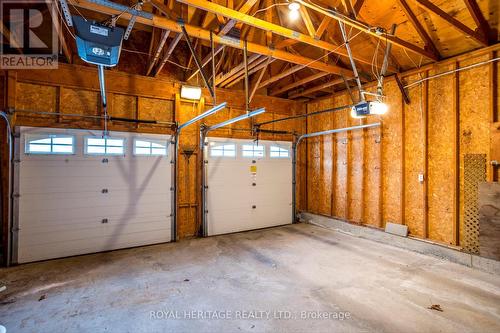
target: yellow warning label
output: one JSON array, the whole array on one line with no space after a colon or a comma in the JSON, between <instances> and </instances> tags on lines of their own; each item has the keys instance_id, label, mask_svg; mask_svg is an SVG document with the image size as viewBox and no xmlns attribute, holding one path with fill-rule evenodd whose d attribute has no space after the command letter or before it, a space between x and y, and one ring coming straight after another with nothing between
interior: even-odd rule
<instances>
[{"instance_id":1,"label":"yellow warning label","mask_svg":"<svg viewBox=\"0 0 500 333\"><path fill-rule=\"evenodd\" d=\"M257 174L257 166L255 165L251 165L250 168L250 172L255 174L256 172Z\"/></svg>"}]
</instances>

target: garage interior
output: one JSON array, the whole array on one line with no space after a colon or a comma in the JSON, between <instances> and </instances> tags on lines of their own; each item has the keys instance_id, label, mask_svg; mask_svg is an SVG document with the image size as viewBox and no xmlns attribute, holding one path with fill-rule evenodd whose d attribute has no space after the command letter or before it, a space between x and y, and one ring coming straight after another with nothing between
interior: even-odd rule
<instances>
[{"instance_id":1,"label":"garage interior","mask_svg":"<svg viewBox=\"0 0 500 333\"><path fill-rule=\"evenodd\" d=\"M0 271L0 332L457 332L500 332L500 3L496 0L210 0L41 0L36 2L2 1L0 93L1 266ZM51 51L35 53L30 48L34 37ZM51 57L49 62L28 65L18 59Z\"/></svg>"}]
</instances>

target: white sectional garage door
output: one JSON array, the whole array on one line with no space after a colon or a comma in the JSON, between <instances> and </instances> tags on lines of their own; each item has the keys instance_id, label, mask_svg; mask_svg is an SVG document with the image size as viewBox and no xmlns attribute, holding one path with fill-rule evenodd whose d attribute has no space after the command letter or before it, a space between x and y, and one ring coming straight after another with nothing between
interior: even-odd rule
<instances>
[{"instance_id":1,"label":"white sectional garage door","mask_svg":"<svg viewBox=\"0 0 500 333\"><path fill-rule=\"evenodd\" d=\"M110 133L107 141L103 141L101 131L74 130L22 127L16 153L20 161L16 168L16 185L19 196L17 200L17 262L21 263L165 242L171 241L171 148L169 136L115 132Z\"/></svg>"},{"instance_id":2,"label":"white sectional garage door","mask_svg":"<svg viewBox=\"0 0 500 333\"><path fill-rule=\"evenodd\" d=\"M259 141L257 146L252 140L241 140L221 138L207 138L208 143L205 148L207 189L207 235L215 235L269 227L292 223L292 175L291 142Z\"/></svg>"}]
</instances>

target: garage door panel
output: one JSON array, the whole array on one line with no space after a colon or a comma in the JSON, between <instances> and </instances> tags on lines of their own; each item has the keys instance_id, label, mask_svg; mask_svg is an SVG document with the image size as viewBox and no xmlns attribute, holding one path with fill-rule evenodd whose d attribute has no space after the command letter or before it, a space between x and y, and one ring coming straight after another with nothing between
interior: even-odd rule
<instances>
[{"instance_id":1,"label":"garage door panel","mask_svg":"<svg viewBox=\"0 0 500 333\"><path fill-rule=\"evenodd\" d=\"M121 137L125 139L125 155L117 156L94 156L84 155L84 138L91 135L101 136L101 132L59 129L39 129L22 127L21 131L19 164L16 171L19 191L18 207L18 262L26 262L155 243L171 241L171 175L170 150L168 156L136 156L132 155L134 138L169 141L171 137L163 135L143 135L132 133L111 132L110 137ZM74 136L76 144L74 155L43 155L23 154L25 133L56 134L62 133Z\"/></svg>"},{"instance_id":2,"label":"garage door panel","mask_svg":"<svg viewBox=\"0 0 500 333\"><path fill-rule=\"evenodd\" d=\"M21 205L31 211L52 211L57 210L70 211L73 209L93 207L108 207L112 213L118 206L119 210L131 210L128 208L146 205L150 207L156 205L165 205L170 206L165 202L170 197L169 193L144 193L139 189L131 191L114 191L107 194L86 192L82 193L59 193L47 195L43 194L34 194L22 195L20 202Z\"/></svg>"},{"instance_id":3,"label":"garage door panel","mask_svg":"<svg viewBox=\"0 0 500 333\"><path fill-rule=\"evenodd\" d=\"M117 249L162 243L170 241L170 232L159 233L155 230L128 234L121 234L110 236L98 236L91 239L84 239L62 243L43 244L29 248L22 248L19 252L19 262L27 262L71 256L105 251Z\"/></svg>"},{"instance_id":4,"label":"garage door panel","mask_svg":"<svg viewBox=\"0 0 500 333\"><path fill-rule=\"evenodd\" d=\"M101 220L89 218L79 218L79 219L47 221L35 221L29 225L29 228L25 226L23 232L23 236L40 234L50 232L64 232L70 230L76 230L94 228L106 225L107 224L102 224L102 218ZM125 224L129 225L138 224L159 223L164 224L164 227L170 228L170 216L160 213L156 213L148 216L132 214L125 219L123 219L121 215L113 216L109 216L107 225L115 225L120 225Z\"/></svg>"},{"instance_id":5,"label":"garage door panel","mask_svg":"<svg viewBox=\"0 0 500 333\"><path fill-rule=\"evenodd\" d=\"M22 239L19 239L29 246L48 244L55 242L69 242L74 240L89 239L94 238L97 232L101 236L108 236L110 237L114 235L123 234L143 232L145 230L161 232L166 232L166 236L170 230L169 219L161 221L159 220L150 222L136 221L130 219L126 221L122 220L115 223L111 220L106 224L96 223L84 225L74 226L60 230L60 229L55 228L49 231L39 230L38 234L33 231L29 233L23 233Z\"/></svg>"},{"instance_id":6,"label":"garage door panel","mask_svg":"<svg viewBox=\"0 0 500 333\"><path fill-rule=\"evenodd\" d=\"M213 158L209 156L209 148L206 152L208 162L206 166L207 180L207 210L208 234L212 235L256 229L291 223L292 219L291 207L292 195L292 172L291 159L269 159L269 147L278 143L260 140L259 145L265 146L265 158L254 158L242 157L241 148L243 144L253 144L248 140L236 140L220 138L208 138L210 148L210 142L224 142L235 143L237 147L237 153L235 158L227 158L221 157ZM290 147L290 143L280 143L280 146Z\"/></svg>"}]
</instances>

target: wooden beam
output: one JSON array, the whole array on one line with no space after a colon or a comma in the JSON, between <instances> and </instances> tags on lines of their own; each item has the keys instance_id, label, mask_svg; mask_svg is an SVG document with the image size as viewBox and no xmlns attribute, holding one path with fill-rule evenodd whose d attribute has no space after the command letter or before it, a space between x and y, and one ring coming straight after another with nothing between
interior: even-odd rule
<instances>
[{"instance_id":1,"label":"wooden beam","mask_svg":"<svg viewBox=\"0 0 500 333\"><path fill-rule=\"evenodd\" d=\"M350 17L355 18L357 14L354 9L350 0L341 0L344 7L346 11L346 12Z\"/></svg>"},{"instance_id":2,"label":"wooden beam","mask_svg":"<svg viewBox=\"0 0 500 333\"><path fill-rule=\"evenodd\" d=\"M328 75L328 73L320 72L313 75L307 77L303 79L296 81L293 82L287 85L280 88L275 89L277 90L273 90L268 94L271 96L276 96L292 89L308 83L312 81L316 80L327 75Z\"/></svg>"},{"instance_id":3,"label":"wooden beam","mask_svg":"<svg viewBox=\"0 0 500 333\"><path fill-rule=\"evenodd\" d=\"M491 30L488 22L485 18L481 10L478 5L476 0L464 0L465 3L468 9L478 28L481 33L487 41L491 41L492 37Z\"/></svg>"},{"instance_id":4,"label":"wooden beam","mask_svg":"<svg viewBox=\"0 0 500 333\"><path fill-rule=\"evenodd\" d=\"M324 32L325 32L329 25L332 20L333 19L328 16L324 16L314 36L317 39L321 39L322 36Z\"/></svg>"},{"instance_id":5,"label":"wooden beam","mask_svg":"<svg viewBox=\"0 0 500 333\"><path fill-rule=\"evenodd\" d=\"M169 35L170 31L166 30L164 30L163 29L161 38L153 57L150 62L148 69L145 76L149 76L154 66L158 60L159 58L164 45Z\"/></svg>"},{"instance_id":6,"label":"wooden beam","mask_svg":"<svg viewBox=\"0 0 500 333\"><path fill-rule=\"evenodd\" d=\"M314 38L314 37L316 34L316 30L309 14L306 7L302 6L300 6L300 11L301 17L303 21L310 36Z\"/></svg>"},{"instance_id":7,"label":"wooden beam","mask_svg":"<svg viewBox=\"0 0 500 333\"><path fill-rule=\"evenodd\" d=\"M365 2L365 0L357 0L354 6L353 7L355 16L357 16L359 13L362 7Z\"/></svg>"},{"instance_id":8,"label":"wooden beam","mask_svg":"<svg viewBox=\"0 0 500 333\"><path fill-rule=\"evenodd\" d=\"M352 76L352 71L335 65L325 64L316 60L287 52L282 50L270 48L261 44L247 42L248 52L268 56L280 60L308 67L333 74ZM141 17L137 17L136 21L141 24L152 26L178 33L182 32L181 26L179 22L163 17L154 14L152 20ZM78 7L87 9L110 15L115 15L122 14L122 18L129 19L131 15L109 7L91 2L88 0L72 0L74 5ZM190 36L210 41L210 31L189 24L185 24L185 28ZM215 35L213 38L215 43L226 45L239 49L244 49L244 42L231 40Z\"/></svg>"},{"instance_id":9,"label":"wooden beam","mask_svg":"<svg viewBox=\"0 0 500 333\"><path fill-rule=\"evenodd\" d=\"M53 24L58 35L59 42L61 43L61 47L64 55L70 65L72 61L71 54L70 50L66 42L63 31L61 27L59 15L57 13L57 8L52 6L57 6L58 4L53 2L52 0L45 0L46 3L49 9L49 12L51 16Z\"/></svg>"},{"instance_id":10,"label":"wooden beam","mask_svg":"<svg viewBox=\"0 0 500 333\"><path fill-rule=\"evenodd\" d=\"M251 91L249 99L249 103L251 102L259 86L265 72L267 68L271 62L271 58L268 58L267 61L261 69L258 77Z\"/></svg>"},{"instance_id":11,"label":"wooden beam","mask_svg":"<svg viewBox=\"0 0 500 333\"><path fill-rule=\"evenodd\" d=\"M241 13L246 14L250 11L252 7L256 4L258 0L251 0L247 1L243 1L240 5L237 11ZM226 35L236 24L238 20L231 19L225 24L219 32L219 35L224 36L222 35Z\"/></svg>"},{"instance_id":12,"label":"wooden beam","mask_svg":"<svg viewBox=\"0 0 500 333\"><path fill-rule=\"evenodd\" d=\"M312 46L318 47L343 56L348 57L347 51L332 44L321 40L317 40L313 37L301 33L276 24L271 23L230 9L226 7L204 0L176 0L179 2L186 4L211 12L221 12L225 16L243 23L266 31L270 30L276 34L288 38L294 39ZM367 64L371 66L372 60L364 59L356 56L353 58L357 61ZM421 50L412 44L412 48L421 51L425 54L427 53L424 49ZM409 43L403 41L399 42L409 44ZM381 38L385 40L387 38L383 37ZM363 26L362 30L366 30ZM376 35L375 32L372 33Z\"/></svg>"},{"instance_id":13,"label":"wooden beam","mask_svg":"<svg viewBox=\"0 0 500 333\"><path fill-rule=\"evenodd\" d=\"M299 65L295 65L297 66L294 66L288 70L280 73L272 77L261 83L258 89L264 88L265 87L270 84L279 80L296 72L304 68L306 66Z\"/></svg>"},{"instance_id":14,"label":"wooden beam","mask_svg":"<svg viewBox=\"0 0 500 333\"><path fill-rule=\"evenodd\" d=\"M224 87L230 83L239 76L244 75L245 71L245 67L244 62L237 65L226 74L216 79L216 85L220 87ZM265 61L266 57L262 57L258 54L254 54L248 58L248 69L249 71L264 61Z\"/></svg>"},{"instance_id":15,"label":"wooden beam","mask_svg":"<svg viewBox=\"0 0 500 333\"><path fill-rule=\"evenodd\" d=\"M274 0L265 0L265 5L267 9L265 12L266 21L271 22L272 24L274 16L273 13L273 8ZM266 34L266 45L270 46L271 44L272 46L272 31L267 31ZM260 83L259 79L258 82L256 86ZM263 70L262 73L264 72Z\"/></svg>"},{"instance_id":16,"label":"wooden beam","mask_svg":"<svg viewBox=\"0 0 500 333\"><path fill-rule=\"evenodd\" d=\"M212 59L212 55L210 51L209 53L202 61L202 68L208 64ZM225 47L225 45L220 45L216 47L214 51L214 56L217 56ZM197 68L189 77L186 81L188 81L192 79L195 75L199 73L199 69Z\"/></svg>"},{"instance_id":17,"label":"wooden beam","mask_svg":"<svg viewBox=\"0 0 500 333\"><path fill-rule=\"evenodd\" d=\"M163 67L168 60L172 54L175 48L182 37L182 33L178 33L171 42L163 57L163 58L158 66L155 70L153 76L156 77L161 71Z\"/></svg>"},{"instance_id":18,"label":"wooden beam","mask_svg":"<svg viewBox=\"0 0 500 333\"><path fill-rule=\"evenodd\" d=\"M249 76L257 72L262 69L267 67L267 64L269 64L275 61L275 59L271 59L267 61L265 61L266 57L263 57L261 63L260 59L250 66L248 74ZM223 88L229 88L233 86L245 77L244 69L239 75L232 78L230 82L225 84Z\"/></svg>"},{"instance_id":19,"label":"wooden beam","mask_svg":"<svg viewBox=\"0 0 500 333\"><path fill-rule=\"evenodd\" d=\"M399 3L409 20L421 38L427 48L436 55L437 59L441 57L433 41L424 28L411 9L406 0L398 0Z\"/></svg>"},{"instance_id":20,"label":"wooden beam","mask_svg":"<svg viewBox=\"0 0 500 333\"><path fill-rule=\"evenodd\" d=\"M10 35L11 35L10 31L9 30L4 24L3 20L0 20L0 32L4 37L4 43L6 44L7 41L15 48L19 51L18 52L22 54L22 49L15 38L11 39Z\"/></svg>"},{"instance_id":21,"label":"wooden beam","mask_svg":"<svg viewBox=\"0 0 500 333\"><path fill-rule=\"evenodd\" d=\"M341 77L336 79L332 80L317 86L307 89L301 92L297 92L287 96L291 99L292 99L306 95L313 93L332 86L337 84L344 83L344 81Z\"/></svg>"},{"instance_id":22,"label":"wooden beam","mask_svg":"<svg viewBox=\"0 0 500 333\"><path fill-rule=\"evenodd\" d=\"M216 86L220 85L243 69L244 69L244 64L243 62L236 66L227 73L218 78L216 78L215 82ZM248 64L250 65L260 57L260 55L256 54L254 54L249 57L248 58Z\"/></svg>"},{"instance_id":23,"label":"wooden beam","mask_svg":"<svg viewBox=\"0 0 500 333\"><path fill-rule=\"evenodd\" d=\"M354 19L348 19L344 17L318 7L310 3L306 2L302 0L294 0L301 4L316 11L332 18L358 30L362 31L384 41L388 40L395 45L406 49L410 51L421 55L427 58L434 60L439 60L431 53L426 50L395 36L388 34L379 34L372 29L367 29L367 27L371 25ZM202 1L200 0L177 0L180 1ZM356 58L354 59L361 62L364 62Z\"/></svg>"},{"instance_id":24,"label":"wooden beam","mask_svg":"<svg viewBox=\"0 0 500 333\"><path fill-rule=\"evenodd\" d=\"M434 4L427 0L414 0L418 6L436 15L447 22L455 28L474 40L479 43L486 46L488 45L488 43L484 36L471 29L464 24L447 13Z\"/></svg>"}]
</instances>

